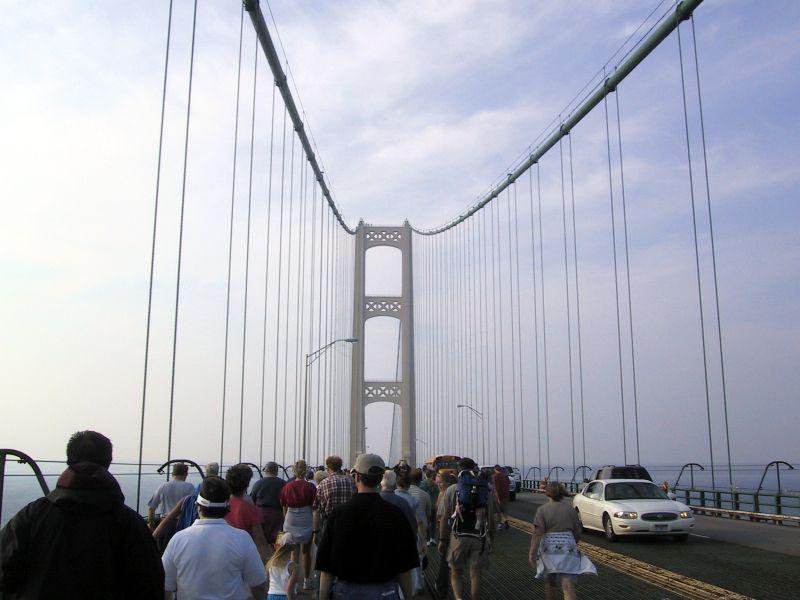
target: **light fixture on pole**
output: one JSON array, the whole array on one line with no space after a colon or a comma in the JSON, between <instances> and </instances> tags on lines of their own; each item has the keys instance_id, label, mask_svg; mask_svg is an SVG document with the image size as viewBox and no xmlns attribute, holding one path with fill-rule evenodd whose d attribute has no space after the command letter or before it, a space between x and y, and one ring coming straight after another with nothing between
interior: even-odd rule
<instances>
[{"instance_id":1,"label":"light fixture on pole","mask_svg":"<svg viewBox=\"0 0 800 600\"><path fill-rule=\"evenodd\" d=\"M483 414L471 406L463 404L459 404L456 408L464 408L468 409L478 416L482 421L483 418Z\"/></svg>"},{"instance_id":2,"label":"light fixture on pole","mask_svg":"<svg viewBox=\"0 0 800 600\"><path fill-rule=\"evenodd\" d=\"M350 337L352 338L344 338L336 339L326 344L313 352L305 354L305 365L304 408L304 420L302 442L302 456L307 459L307 441L308 419L308 399L309 379L308 375L309 371L308 367L317 360L331 347L338 342L353 343L358 342L358 338Z\"/></svg>"}]
</instances>

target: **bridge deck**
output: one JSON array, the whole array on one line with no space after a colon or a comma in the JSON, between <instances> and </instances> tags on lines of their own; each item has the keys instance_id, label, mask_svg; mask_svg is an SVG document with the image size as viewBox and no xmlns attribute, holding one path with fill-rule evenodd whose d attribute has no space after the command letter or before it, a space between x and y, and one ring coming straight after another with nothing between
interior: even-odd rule
<instances>
[{"instance_id":1,"label":"bridge deck","mask_svg":"<svg viewBox=\"0 0 800 600\"><path fill-rule=\"evenodd\" d=\"M710 537L691 536L687 543L676 543L667 538L641 538L610 543L599 534L587 532L582 543L584 552L592 558L598 569L598 576L581 576L578 581L578 597L605 599L630 599L729 598L797 599L800 595L800 556L734 543L719 541L716 536ZM534 570L526 563L530 537L526 530L543 498L537 495L522 494L510 506L510 514L514 519L514 528L497 532L491 567L484 580L482 598L544 598L543 582L534 579ZM425 577L430 590L434 590L435 578L439 568L439 555L431 547L428 552L429 564ZM796 547L800 537L795 529L769 525L780 533L788 545ZM747 527L754 524L738 522L731 527ZM432 592L432 598L445 597ZM753 529L753 535L761 533Z\"/></svg>"}]
</instances>

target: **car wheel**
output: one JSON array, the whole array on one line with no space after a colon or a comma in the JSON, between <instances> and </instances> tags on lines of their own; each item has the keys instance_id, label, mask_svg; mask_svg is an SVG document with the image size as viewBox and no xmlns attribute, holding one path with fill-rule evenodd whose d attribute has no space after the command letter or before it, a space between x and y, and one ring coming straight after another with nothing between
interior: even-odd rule
<instances>
[{"instance_id":1,"label":"car wheel","mask_svg":"<svg viewBox=\"0 0 800 600\"><path fill-rule=\"evenodd\" d=\"M603 518L603 523L606 539L610 541L616 541L617 537L613 529L613 525L610 517L606 513Z\"/></svg>"},{"instance_id":2,"label":"car wheel","mask_svg":"<svg viewBox=\"0 0 800 600\"><path fill-rule=\"evenodd\" d=\"M575 512L579 523L580 524L580 528L582 532L585 532L586 530L583 524L580 512L578 508L575 508Z\"/></svg>"},{"instance_id":3,"label":"car wheel","mask_svg":"<svg viewBox=\"0 0 800 600\"><path fill-rule=\"evenodd\" d=\"M688 533L686 534L677 534L673 536L673 540L676 542L685 543L688 539L689 535Z\"/></svg>"}]
</instances>

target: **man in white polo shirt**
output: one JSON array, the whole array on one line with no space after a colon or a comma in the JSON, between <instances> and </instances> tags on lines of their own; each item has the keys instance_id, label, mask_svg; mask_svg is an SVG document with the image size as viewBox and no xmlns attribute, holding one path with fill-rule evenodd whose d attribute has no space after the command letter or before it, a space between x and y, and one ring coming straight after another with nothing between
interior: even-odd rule
<instances>
[{"instance_id":1,"label":"man in white polo shirt","mask_svg":"<svg viewBox=\"0 0 800 600\"><path fill-rule=\"evenodd\" d=\"M250 598L267 598L266 572L255 544L248 533L228 525L224 519L229 509L230 488L224 480L212 476L205 478L197 499L199 518L192 526L176 533L170 541L162 558L165 574L165 593L178 592L179 600L246 600Z\"/></svg>"}]
</instances>

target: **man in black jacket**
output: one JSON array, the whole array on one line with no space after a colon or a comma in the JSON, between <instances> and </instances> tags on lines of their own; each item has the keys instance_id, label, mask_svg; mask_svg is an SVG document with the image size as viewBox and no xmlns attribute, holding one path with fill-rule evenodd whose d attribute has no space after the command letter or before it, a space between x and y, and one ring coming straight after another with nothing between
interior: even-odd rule
<instances>
[{"instance_id":1,"label":"man in black jacket","mask_svg":"<svg viewBox=\"0 0 800 600\"><path fill-rule=\"evenodd\" d=\"M162 599L164 595L164 573L155 542L142 517L124 504L124 497L116 480L108 471L112 458L112 444L108 438L93 430L74 433L67 445L67 468L59 477L56 489L47 496L30 503L12 518L0 533L0 591L19 599L70 598L95 599Z\"/></svg>"}]
</instances>

